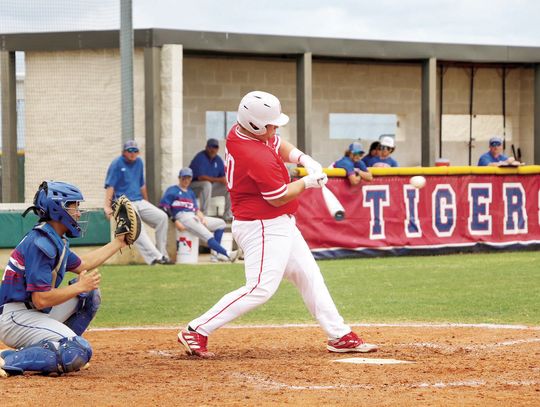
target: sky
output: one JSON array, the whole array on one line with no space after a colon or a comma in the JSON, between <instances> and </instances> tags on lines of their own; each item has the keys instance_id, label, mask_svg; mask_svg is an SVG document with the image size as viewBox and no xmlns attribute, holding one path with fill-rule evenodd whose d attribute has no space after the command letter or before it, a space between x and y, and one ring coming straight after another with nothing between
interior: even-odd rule
<instances>
[{"instance_id":1,"label":"sky","mask_svg":"<svg viewBox=\"0 0 540 407\"><path fill-rule=\"evenodd\" d=\"M265 0L133 0L133 23L135 28L163 28L206 31L362 39L374 39L402 41L535 46L540 46L540 0ZM119 23L119 0L0 0L0 33L17 32L87 30L117 28Z\"/></svg>"}]
</instances>

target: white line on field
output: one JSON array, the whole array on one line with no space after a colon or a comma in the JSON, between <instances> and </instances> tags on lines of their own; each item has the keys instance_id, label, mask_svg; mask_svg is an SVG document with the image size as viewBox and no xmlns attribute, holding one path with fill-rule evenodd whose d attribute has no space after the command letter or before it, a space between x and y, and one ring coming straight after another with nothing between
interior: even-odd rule
<instances>
[{"instance_id":1,"label":"white line on field","mask_svg":"<svg viewBox=\"0 0 540 407\"><path fill-rule=\"evenodd\" d=\"M515 325L503 324L475 324L453 323L364 323L362 324L349 324L353 327L365 327L369 328L378 327L394 327L417 328L468 328L491 329L526 330L540 330L540 326ZM267 325L261 324L253 325L232 325L223 327L222 329L271 329L294 328L318 328L319 324L271 324ZM106 331L151 330L165 330L180 329L180 325L174 326L132 326L116 327L90 328L89 331Z\"/></svg>"},{"instance_id":2,"label":"white line on field","mask_svg":"<svg viewBox=\"0 0 540 407\"><path fill-rule=\"evenodd\" d=\"M467 350L471 351L478 350L485 350L494 349L500 347L517 345L527 343L540 343L540 338L527 338L525 339L520 339L489 344L483 344L463 346L452 346L429 342L424 342L404 344L400 345L405 347L409 346L422 348L426 348L437 349L448 352L454 352L458 350Z\"/></svg>"},{"instance_id":3,"label":"white line on field","mask_svg":"<svg viewBox=\"0 0 540 407\"><path fill-rule=\"evenodd\" d=\"M350 389L360 389L373 390L377 386L370 384L352 384L348 385L344 384L332 385L292 385L256 375L241 373L232 373L232 377L251 384L257 387L268 389L306 390L327 390ZM489 385L531 386L540 385L540 381L527 380L521 381L497 381L489 382L482 380L467 380L463 381L444 382L440 381L431 383L426 382L407 384L396 383L392 385L384 384L385 388L391 387L396 388L433 388L438 389L452 387L477 387Z\"/></svg>"}]
</instances>

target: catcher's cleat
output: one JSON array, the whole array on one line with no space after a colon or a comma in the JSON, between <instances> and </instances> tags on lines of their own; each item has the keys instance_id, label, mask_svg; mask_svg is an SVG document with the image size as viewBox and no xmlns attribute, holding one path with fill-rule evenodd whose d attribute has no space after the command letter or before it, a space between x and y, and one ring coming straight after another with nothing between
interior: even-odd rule
<instances>
[{"instance_id":1,"label":"catcher's cleat","mask_svg":"<svg viewBox=\"0 0 540 407\"><path fill-rule=\"evenodd\" d=\"M9 373L4 370L3 368L5 364L3 357L4 352L10 352L10 350L5 350L1 352L0 353L0 378L2 378L9 377Z\"/></svg>"},{"instance_id":2,"label":"catcher's cleat","mask_svg":"<svg viewBox=\"0 0 540 407\"><path fill-rule=\"evenodd\" d=\"M373 344L365 343L362 338L358 337L357 334L351 331L350 333L340 338L328 341L327 346L328 351L332 352L341 353L357 352L364 353L374 352L378 350L378 346Z\"/></svg>"},{"instance_id":3,"label":"catcher's cleat","mask_svg":"<svg viewBox=\"0 0 540 407\"><path fill-rule=\"evenodd\" d=\"M207 350L208 337L197 333L198 332L183 330L178 333L178 341L185 347L187 355L194 355L203 358L210 358L216 355L215 354Z\"/></svg>"}]
</instances>

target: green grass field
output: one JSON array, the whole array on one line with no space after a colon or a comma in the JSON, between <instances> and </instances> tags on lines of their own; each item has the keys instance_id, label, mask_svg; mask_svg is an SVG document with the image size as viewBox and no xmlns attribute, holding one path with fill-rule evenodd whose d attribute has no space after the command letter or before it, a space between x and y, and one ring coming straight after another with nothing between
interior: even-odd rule
<instances>
[{"instance_id":1,"label":"green grass field","mask_svg":"<svg viewBox=\"0 0 540 407\"><path fill-rule=\"evenodd\" d=\"M469 254L442 256L336 260L318 262L339 310L348 323L373 322L402 322L407 321L473 323L502 323L540 325L540 252L515 252L509 253ZM182 325L205 311L226 293L244 285L243 264L222 264L224 265L174 266L115 266L101 267L103 304L92 326ZM264 305L234 322L240 324L314 323L294 286L285 280L275 296Z\"/></svg>"}]
</instances>

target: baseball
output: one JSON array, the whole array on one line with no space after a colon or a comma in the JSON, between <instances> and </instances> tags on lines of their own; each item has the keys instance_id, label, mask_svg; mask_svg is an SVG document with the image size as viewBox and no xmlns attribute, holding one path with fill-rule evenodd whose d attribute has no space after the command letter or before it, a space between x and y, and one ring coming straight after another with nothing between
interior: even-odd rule
<instances>
[{"instance_id":1,"label":"baseball","mask_svg":"<svg viewBox=\"0 0 540 407\"><path fill-rule=\"evenodd\" d=\"M425 177L421 176L412 176L410 180L410 184L414 186L416 188L420 189L424 187L426 183L426 181Z\"/></svg>"}]
</instances>

